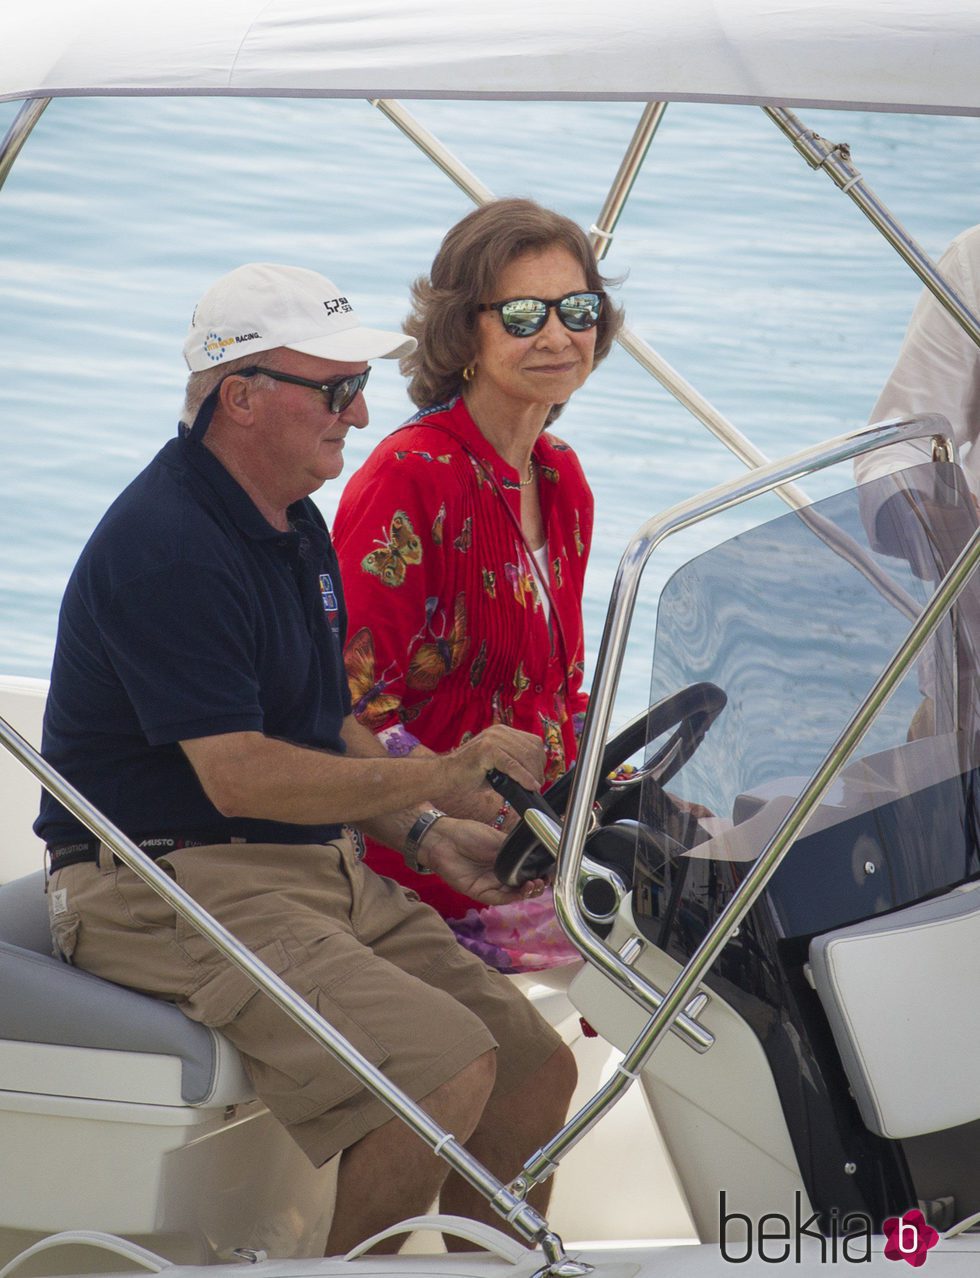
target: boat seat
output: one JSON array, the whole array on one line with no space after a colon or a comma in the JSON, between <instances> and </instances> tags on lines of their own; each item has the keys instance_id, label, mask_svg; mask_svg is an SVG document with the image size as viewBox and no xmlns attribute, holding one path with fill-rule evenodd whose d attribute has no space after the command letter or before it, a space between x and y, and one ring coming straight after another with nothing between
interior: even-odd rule
<instances>
[{"instance_id":1,"label":"boat seat","mask_svg":"<svg viewBox=\"0 0 980 1278\"><path fill-rule=\"evenodd\" d=\"M939 1132L980 1119L980 1015L977 1011L976 974L980 961L980 884L971 883L932 899L814 937L809 952L811 977L827 1016L858 1108L868 1130L892 1140Z\"/></svg>"},{"instance_id":2,"label":"boat seat","mask_svg":"<svg viewBox=\"0 0 980 1278\"><path fill-rule=\"evenodd\" d=\"M181 1063L181 1098L189 1106L229 1106L255 1097L237 1050L219 1033L188 1019L173 1005L104 980L53 957L42 870L0 886L0 1011L0 1040L103 1049L177 1057Z\"/></svg>"}]
</instances>

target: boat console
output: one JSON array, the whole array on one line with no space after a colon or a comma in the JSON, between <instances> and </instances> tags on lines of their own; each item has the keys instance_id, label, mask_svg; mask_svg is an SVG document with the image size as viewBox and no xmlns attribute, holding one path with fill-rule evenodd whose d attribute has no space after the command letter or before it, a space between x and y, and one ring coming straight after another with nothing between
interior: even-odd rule
<instances>
[{"instance_id":1,"label":"boat console","mask_svg":"<svg viewBox=\"0 0 980 1278\"><path fill-rule=\"evenodd\" d=\"M682 1175L701 1238L719 1236L721 1194L749 1215L789 1209L797 1192L827 1232L849 1213L861 1213L876 1224L918 1202L938 1229L980 1212L980 1088L974 1080L980 1029L971 991L980 950L980 724L974 636L980 635L980 587L970 584L895 691L704 980L700 1022L715 1033L716 1044L700 1058L672 1035L654 1052L641 1078ZM940 464L843 493L748 531L683 566L661 593L651 688L652 710L677 689L706 683L724 691L726 703L685 766L666 789L654 769L641 779L636 814L646 837L637 839L631 894L607 940L664 990L702 943L896 649L977 522L957 467ZM617 1028L607 992L586 972L575 990L585 1013L625 1051L638 1028L638 1008ZM889 523L888 551L872 548L868 513L885 509ZM737 1189L734 1165L757 1177L756 1189ZM726 1058L729 1079L707 1062ZM759 1158L776 1131L786 1139ZM695 1169L689 1150L700 1147L704 1156Z\"/></svg>"}]
</instances>

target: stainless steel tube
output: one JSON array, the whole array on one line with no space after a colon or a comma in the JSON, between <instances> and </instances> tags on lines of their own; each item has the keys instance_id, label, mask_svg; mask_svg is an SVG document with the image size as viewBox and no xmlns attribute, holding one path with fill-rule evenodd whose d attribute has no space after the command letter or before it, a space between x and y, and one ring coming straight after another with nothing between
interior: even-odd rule
<instances>
[{"instance_id":1,"label":"stainless steel tube","mask_svg":"<svg viewBox=\"0 0 980 1278\"><path fill-rule=\"evenodd\" d=\"M764 107L764 111L790 140L811 167L822 168L841 190L850 197L912 269L924 284L976 344L980 345L980 321L963 300L949 285L929 257L870 188L850 159L850 151L846 144L832 144L815 132L806 128L794 113L784 108Z\"/></svg>"},{"instance_id":2,"label":"stainless steel tube","mask_svg":"<svg viewBox=\"0 0 980 1278\"><path fill-rule=\"evenodd\" d=\"M25 100L0 145L0 187L1 189L18 155L50 101L49 97Z\"/></svg>"},{"instance_id":3,"label":"stainless steel tube","mask_svg":"<svg viewBox=\"0 0 980 1278\"><path fill-rule=\"evenodd\" d=\"M618 222L666 109L666 102L649 102L644 108L633 135L596 222L590 227L590 234L598 262L602 261L610 246Z\"/></svg>"}]
</instances>

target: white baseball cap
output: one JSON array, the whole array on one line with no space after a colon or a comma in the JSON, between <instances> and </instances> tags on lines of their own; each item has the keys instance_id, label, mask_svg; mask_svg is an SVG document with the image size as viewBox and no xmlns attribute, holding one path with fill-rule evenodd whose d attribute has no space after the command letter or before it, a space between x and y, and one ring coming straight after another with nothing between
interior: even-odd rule
<instances>
[{"instance_id":1,"label":"white baseball cap","mask_svg":"<svg viewBox=\"0 0 980 1278\"><path fill-rule=\"evenodd\" d=\"M398 358L410 354L417 346L416 339L363 326L347 297L326 277L305 268L257 262L239 267L215 282L196 306L182 351L190 371L201 371L238 358L281 347L322 358L355 363L378 358Z\"/></svg>"}]
</instances>

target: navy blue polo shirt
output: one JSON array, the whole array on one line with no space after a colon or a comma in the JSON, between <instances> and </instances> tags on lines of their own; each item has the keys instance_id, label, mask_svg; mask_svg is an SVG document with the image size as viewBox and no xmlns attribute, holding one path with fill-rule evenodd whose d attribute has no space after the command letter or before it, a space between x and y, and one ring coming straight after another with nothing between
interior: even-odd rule
<instances>
[{"instance_id":1,"label":"navy blue polo shirt","mask_svg":"<svg viewBox=\"0 0 980 1278\"><path fill-rule=\"evenodd\" d=\"M63 599L43 732L42 754L88 799L134 840L165 833L219 842L234 838L291 843L328 841L339 833L338 825L313 826L223 817L207 798L178 741L252 730L301 745L343 752L342 723L352 708L341 654L347 625L337 563L323 517L308 498L289 508L291 532L273 529L235 480L202 444L180 438L170 441L111 506L81 554ZM34 830L50 845L71 842L90 834L46 791Z\"/></svg>"}]
</instances>

